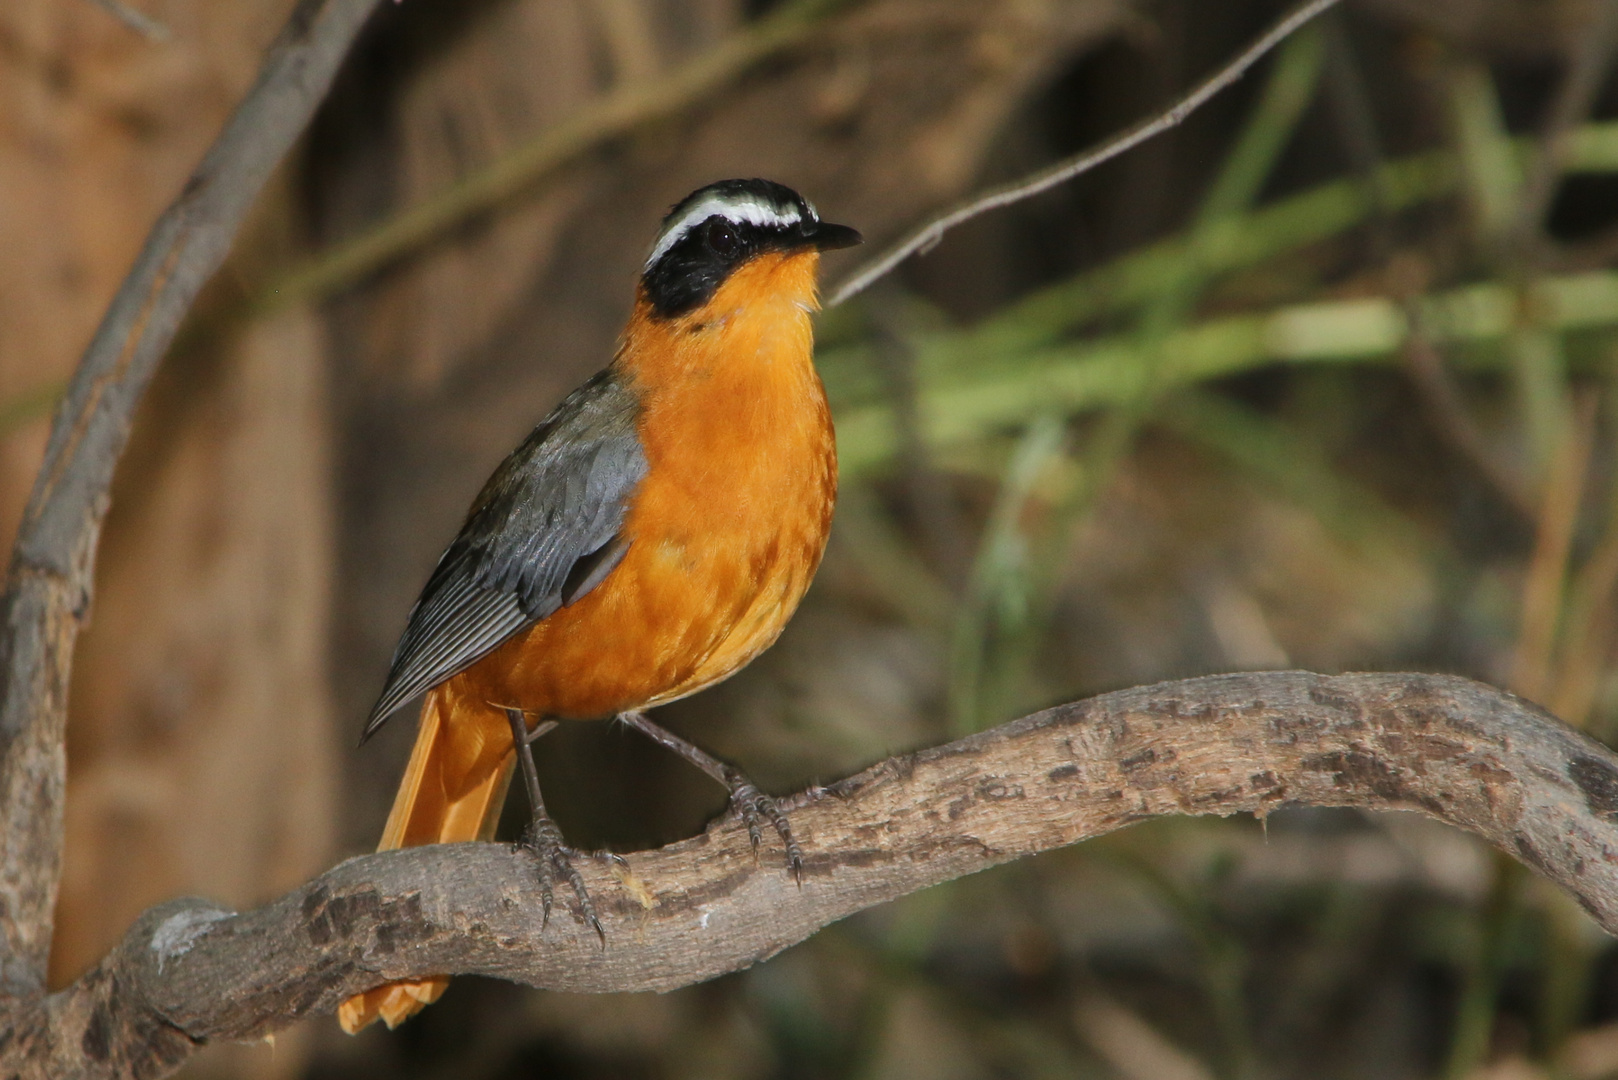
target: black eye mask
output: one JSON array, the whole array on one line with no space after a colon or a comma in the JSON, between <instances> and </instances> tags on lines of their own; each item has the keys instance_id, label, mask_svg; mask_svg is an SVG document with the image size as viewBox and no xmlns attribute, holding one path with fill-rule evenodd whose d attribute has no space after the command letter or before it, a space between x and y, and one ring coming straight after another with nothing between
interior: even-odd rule
<instances>
[{"instance_id":1,"label":"black eye mask","mask_svg":"<svg viewBox=\"0 0 1618 1080\"><path fill-rule=\"evenodd\" d=\"M822 223L813 207L789 188L766 180L732 180L701 188L676 205L664 221L665 234L658 242L642 276L643 290L658 318L674 318L688 313L709 301L734 270L753 257L768 251L788 251L812 247L823 250L859 243L859 234L847 227ZM699 222L689 222L684 219L707 202L714 211ZM665 247L670 228L683 230Z\"/></svg>"}]
</instances>

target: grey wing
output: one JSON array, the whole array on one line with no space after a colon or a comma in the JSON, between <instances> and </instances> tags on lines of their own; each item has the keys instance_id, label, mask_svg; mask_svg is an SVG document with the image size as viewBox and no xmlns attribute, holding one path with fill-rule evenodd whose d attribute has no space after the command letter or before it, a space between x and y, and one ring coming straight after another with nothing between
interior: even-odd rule
<instances>
[{"instance_id":1,"label":"grey wing","mask_svg":"<svg viewBox=\"0 0 1618 1080\"><path fill-rule=\"evenodd\" d=\"M604 579L629 547L622 530L630 499L648 468L634 425L639 401L614 368L608 368L569 396L496 471L478 497L459 535L444 553L411 613L381 694L366 723L362 742L410 699L470 666L516 633L589 592Z\"/></svg>"}]
</instances>

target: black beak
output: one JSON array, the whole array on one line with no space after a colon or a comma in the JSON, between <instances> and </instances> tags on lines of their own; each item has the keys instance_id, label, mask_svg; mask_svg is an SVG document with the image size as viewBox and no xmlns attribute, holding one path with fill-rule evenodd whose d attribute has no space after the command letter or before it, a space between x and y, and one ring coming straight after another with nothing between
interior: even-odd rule
<instances>
[{"instance_id":1,"label":"black beak","mask_svg":"<svg viewBox=\"0 0 1618 1080\"><path fill-rule=\"evenodd\" d=\"M851 247L863 243L863 238L857 230L847 226L822 222L817 222L805 229L805 239L819 250L826 251Z\"/></svg>"}]
</instances>

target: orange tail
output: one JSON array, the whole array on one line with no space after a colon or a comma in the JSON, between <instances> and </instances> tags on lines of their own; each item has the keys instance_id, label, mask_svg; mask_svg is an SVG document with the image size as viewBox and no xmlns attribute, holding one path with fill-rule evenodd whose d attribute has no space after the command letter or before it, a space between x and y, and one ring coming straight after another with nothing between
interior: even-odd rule
<instances>
[{"instance_id":1,"label":"orange tail","mask_svg":"<svg viewBox=\"0 0 1618 1080\"><path fill-rule=\"evenodd\" d=\"M387 850L434 843L492 839L513 770L514 758L509 724L502 712L472 702L453 691L454 680L429 692L423 707L414 748L377 850ZM391 1028L438 998L449 983L446 975L415 981L391 983L351 997L338 1008L338 1019L344 1030L352 1035L379 1017Z\"/></svg>"}]
</instances>

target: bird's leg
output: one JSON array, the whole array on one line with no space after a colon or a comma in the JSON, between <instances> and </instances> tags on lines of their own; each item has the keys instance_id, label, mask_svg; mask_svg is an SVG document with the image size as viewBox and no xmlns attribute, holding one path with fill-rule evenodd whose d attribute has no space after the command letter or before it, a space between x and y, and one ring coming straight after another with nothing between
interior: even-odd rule
<instances>
[{"instance_id":1,"label":"bird's leg","mask_svg":"<svg viewBox=\"0 0 1618 1080\"><path fill-rule=\"evenodd\" d=\"M571 863L571 854L558 827L546 812L532 751L532 741L556 727L555 721L546 721L537 726L532 734L528 733L525 715L520 709L506 708L506 712L512 731L515 748L530 802L532 819L518 845L534 853L538 860L543 912L542 927L548 923L553 901L553 887L558 879L565 879L571 886L579 903L584 921L595 930L604 945L605 935L581 876Z\"/></svg>"},{"instance_id":2,"label":"bird's leg","mask_svg":"<svg viewBox=\"0 0 1618 1080\"><path fill-rule=\"evenodd\" d=\"M620 714L619 719L655 742L674 752L729 789L732 806L746 824L755 855L761 843L761 820L768 820L782 839L789 868L798 882L802 884L803 854L793 835L787 818L774 799L761 791L747 776L649 719L644 713L631 711Z\"/></svg>"}]
</instances>

